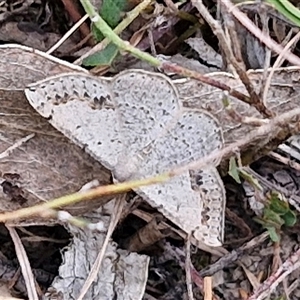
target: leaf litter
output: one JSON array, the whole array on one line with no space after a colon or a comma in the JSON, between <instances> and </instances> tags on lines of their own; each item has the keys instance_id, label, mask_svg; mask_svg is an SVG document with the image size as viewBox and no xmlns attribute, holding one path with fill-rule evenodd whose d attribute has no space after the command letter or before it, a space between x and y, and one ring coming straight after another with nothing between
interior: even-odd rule
<instances>
[{"instance_id":1,"label":"leaf litter","mask_svg":"<svg viewBox=\"0 0 300 300\"><path fill-rule=\"evenodd\" d=\"M29 206L38 202L48 200L66 193L78 190L86 183L96 177L102 177L101 184L110 183L110 172L99 165L87 155L52 127L30 108L21 91L11 91L15 89L21 90L27 86L38 81L43 80L50 76L67 72L85 72L81 69L74 70L73 66L65 66L65 63L53 63L48 70L43 66L52 59L42 59L40 64L36 55L25 49L19 53L20 49L12 47L6 52L7 48L3 47L3 54L0 58L4 63L14 65L11 69L4 67L6 76L3 77L4 83L1 91L3 100L8 108L4 113L7 118L0 117L5 124L0 123L4 129L1 137L4 142L2 152L10 147L18 149L10 152L17 157L5 162L6 166L1 172L4 177L2 183L8 180L7 174L17 174L22 176L13 184L22 190L17 190L29 202L24 205ZM275 254L272 241L268 240L250 244L248 250L240 251L236 258L229 259L226 266L220 267L218 272L205 274L213 275L214 291L217 296L226 299L240 299L240 296L247 297L255 287L251 286L250 282L259 284L262 280L267 279L269 274L276 271L271 268L270 262ZM193 80L184 81L180 79L174 82L184 107L191 109L202 109L207 111L215 117L221 125L226 145L243 137L252 127L247 118L260 118L260 114L251 106L245 104L234 98L230 99L232 105L242 118L231 118L222 106L222 99L224 95L220 90ZM227 190L227 206L237 217L230 216L226 222L225 246L228 251L237 250L243 241L238 231L242 230L243 224L237 224L237 219L251 227L252 235L248 239L254 238L262 229L252 221L253 214L247 207L245 216L246 199L235 192L242 187L236 186L229 177L223 177ZM267 105L279 114L292 110L297 107L298 84L297 86L298 69L292 67L276 71L272 79L272 84L268 92ZM176 278L174 270L168 271L167 260L155 264L151 263L148 283L149 287L157 286L168 291L161 299L168 299L185 293L184 277ZM158 29L163 32L170 31L171 25L164 26L160 23L159 27L150 27L154 38L153 42L157 47L158 51L164 54L174 54L174 49L181 51L176 47L176 43L169 42L167 38L158 35ZM288 262L289 257L298 247L297 232L296 227L291 227L296 231L291 235L285 227L282 234L280 231L280 247L282 251L281 259ZM243 153L248 154L246 163L251 162L264 153L259 150L265 148L274 150L279 142L268 138L261 139L256 145L249 145L244 149L240 149L244 159ZM75 248L80 249L79 244L86 239L88 246L95 233L79 231L79 234L71 225L65 225L70 233L80 237L77 241L74 237L73 243L65 254L65 258L70 254L70 261L74 262L73 255L77 253ZM253 67L265 57L263 52L261 57L256 57L265 49L255 43L253 49L249 43L245 45L243 53L248 55L246 62L247 67ZM295 270L285 281L283 289L277 289L278 296L291 293L290 298L297 297L297 274ZM229 83L230 86L244 91L241 81L228 74L220 73L211 75L214 79ZM279 189L279 186L295 186L296 179L292 176L292 181L287 181L292 171L288 166L286 175L276 176L272 188ZM200 270L209 266L217 257L202 253L203 259L199 261L199 255L195 256L192 262ZM150 256L164 259L167 250L171 253L180 266L184 260L184 254L178 255L175 245L165 248L164 255L156 256L150 251ZM259 87L260 83L264 80L264 73L260 71L253 71L248 73L249 78ZM40 149L45 144L45 149L53 149L53 135L57 151L52 151L51 155L56 157L44 165L42 158L49 155ZM4 211L20 208L20 203L12 201L9 205L2 203ZM288 200L291 205L297 205L296 187L289 195ZM161 278L168 282L163 284L157 277L153 277L151 271L160 266ZM198 52L197 59L202 57L209 62L207 67L211 67L211 62L215 61L215 53L212 54L212 59ZM79 173L79 176L72 176L81 170L81 164L88 167L90 177L86 178L85 172ZM70 210L75 215L82 215L88 207L84 205L78 209ZM34 219L30 224L49 224L49 221ZM141 46L148 41L152 39L146 33L140 42ZM127 54L122 60L127 69L131 64ZM35 44L28 44L39 49L41 37L37 35ZM96 284L94 287L87 299L92 299L96 294ZM284 144L289 151L295 152L294 147L289 148L293 140ZM279 160L285 162L290 159L280 152ZM111 286L124 288L116 277L115 283ZM35 136L22 144L22 139L30 136L33 131ZM61 153L66 153L66 158L56 164L56 160L61 157ZM66 167L66 160L68 165L72 160L75 172ZM226 171L226 165L223 161L220 170L223 175ZM197 275L193 273L192 280L199 287ZM242 261L243 269L234 263L238 258ZM143 269L147 269L147 260L139 256L144 265ZM188 4L181 10L190 12L192 7ZM52 297L60 289L56 285L56 290L52 290ZM177 19L178 23L178 16L170 15L169 20ZM0 197L4 199L13 196L7 194ZM158 297L159 291L149 293ZM155 151L155 157L157 161L160 154ZM71 172L71 177L66 176L64 172ZM15 39L16 42L23 43L24 40ZM279 143L285 140L285 136L280 138ZM281 192L287 195L286 190L281 188ZM129 147L129 158L133 156ZM20 107L17 115L15 107ZM154 145L150 144L150 148L156 149ZM115 60L110 59L108 66ZM257 171L257 165L251 166ZM59 140L63 141L60 149ZM101 245L94 246L99 250ZM212 67L220 67L219 63ZM49 142L45 143L49 134ZM28 163L29 160L32 165L31 169ZM291 165L295 165L295 161L291 161ZM111 255L117 251L115 247ZM145 284L146 272L143 276ZM61 281L65 287L67 282ZM194 297L198 297L196 289ZM207 34L203 27L201 31ZM285 169L285 163L280 167ZM234 253L228 253L224 258ZM244 207L240 204L243 199ZM93 221L98 222L97 216ZM167 280L172 277L175 281ZM73 292L78 295L79 290ZM153 209L147 206L148 211ZM159 46L162 41L164 46ZM21 56L21 61L16 62ZM65 179L67 184L62 184ZM166 141L162 138L162 144ZM52 170L49 166L55 166ZM98 167L101 172L97 173ZM73 181L76 177L78 182ZM262 195L263 201L266 196ZM56 176L58 170L60 175ZM70 275L76 278L77 275ZM141 289L141 296L144 285ZM149 25L154 20L150 20ZM92 72L97 72L97 68ZM110 72L115 72L111 68ZM12 103L11 99L16 99ZM258 191L254 191L255 196ZM270 273L265 271L270 269ZM176 285L176 289L171 288Z\"/></svg>"}]
</instances>

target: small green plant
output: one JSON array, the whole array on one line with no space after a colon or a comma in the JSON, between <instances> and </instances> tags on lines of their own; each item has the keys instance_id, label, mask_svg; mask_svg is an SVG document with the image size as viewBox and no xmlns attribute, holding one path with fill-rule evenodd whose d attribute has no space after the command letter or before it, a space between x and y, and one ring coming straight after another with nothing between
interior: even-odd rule
<instances>
[{"instance_id":1,"label":"small green plant","mask_svg":"<svg viewBox=\"0 0 300 300\"><path fill-rule=\"evenodd\" d=\"M236 159L233 157L231 157L229 163L229 169L228 174L239 184L241 184L241 178L242 178L248 182L255 188L262 191L263 190L257 179L251 174L246 171L243 167L239 167L236 162Z\"/></svg>"},{"instance_id":2,"label":"small green plant","mask_svg":"<svg viewBox=\"0 0 300 300\"><path fill-rule=\"evenodd\" d=\"M262 217L255 217L254 220L268 230L270 237L273 242L279 242L280 238L280 230L283 225L288 226L294 226L297 220L296 214L290 208L287 200L279 193L275 191L271 191L267 196L266 203L264 207ZM241 177L245 179L248 182L256 189L261 191L263 190L257 179L242 168L238 166L234 157L230 157L229 168L228 174L238 183L241 184Z\"/></svg>"},{"instance_id":3,"label":"small green plant","mask_svg":"<svg viewBox=\"0 0 300 300\"><path fill-rule=\"evenodd\" d=\"M109 43L104 49L93 54L89 56L83 60L83 65L92 67L97 66L110 66L118 54L119 52L118 47L112 43Z\"/></svg>"},{"instance_id":4,"label":"small green plant","mask_svg":"<svg viewBox=\"0 0 300 300\"><path fill-rule=\"evenodd\" d=\"M264 208L262 217L255 217L254 220L260 224L268 230L271 240L275 242L279 242L280 238L280 230L283 225L288 226L294 226L297 220L296 214L290 208L288 203L284 197L279 193L275 191L271 191L267 196L267 203Z\"/></svg>"},{"instance_id":5,"label":"small green plant","mask_svg":"<svg viewBox=\"0 0 300 300\"><path fill-rule=\"evenodd\" d=\"M240 171L237 165L236 160L234 157L231 157L229 163L229 169L228 174L239 184L241 184L240 176L239 175Z\"/></svg>"},{"instance_id":6,"label":"small green plant","mask_svg":"<svg viewBox=\"0 0 300 300\"><path fill-rule=\"evenodd\" d=\"M121 19L124 8L125 9L127 2L126 0L103 0L101 8L99 12L101 16L107 23L111 28L115 28L117 26ZM111 43L102 50L91 55L83 60L83 65L88 66L110 66L113 61L119 53L118 47L115 44ZM104 35L97 28L93 23L91 30L97 42L104 40Z\"/></svg>"}]
</instances>

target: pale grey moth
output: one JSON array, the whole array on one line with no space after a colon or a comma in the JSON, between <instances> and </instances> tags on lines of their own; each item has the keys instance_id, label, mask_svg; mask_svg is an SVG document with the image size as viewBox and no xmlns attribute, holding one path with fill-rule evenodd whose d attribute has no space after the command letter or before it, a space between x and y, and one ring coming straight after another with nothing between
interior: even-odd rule
<instances>
[{"instance_id":1,"label":"pale grey moth","mask_svg":"<svg viewBox=\"0 0 300 300\"><path fill-rule=\"evenodd\" d=\"M26 88L25 93L30 104L55 127L76 143L85 148L88 153L112 171L116 181L121 181L142 178L157 174L202 158L223 146L222 130L217 120L209 112L183 108L173 83L165 75L138 70L130 70L121 73L110 80L103 77L95 77L83 74L66 74L48 78L33 84ZM220 246L223 240L224 230L225 190L216 168L217 162L208 169L188 172L172 179L167 183L137 188L136 192L178 226L187 232L195 231L195 237L210 246Z\"/></svg>"}]
</instances>

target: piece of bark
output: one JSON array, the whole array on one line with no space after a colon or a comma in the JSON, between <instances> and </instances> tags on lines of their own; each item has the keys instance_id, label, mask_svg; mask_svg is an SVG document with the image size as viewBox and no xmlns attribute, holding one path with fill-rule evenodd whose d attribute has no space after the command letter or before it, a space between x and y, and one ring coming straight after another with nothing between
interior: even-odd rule
<instances>
[{"instance_id":1,"label":"piece of bark","mask_svg":"<svg viewBox=\"0 0 300 300\"><path fill-rule=\"evenodd\" d=\"M117 244L110 239L96 279L92 284L87 293L83 299L89 300L104 299L110 300L111 299L135 299L137 300L142 299L147 281L148 271L149 257L145 255L140 255L136 253L130 253L126 250L118 249ZM103 246L106 235L106 233L95 233L78 228L68 224L67 229L74 237L71 245L63 252L64 261L59 270L59 274L53 282L46 299L50 300L57 298L52 298L51 291L61 295L62 299L66 300L71 299L77 299L88 275L91 267L94 263L99 252ZM95 222L100 221L104 223L105 230L109 227L110 218L107 214L112 211L113 201L93 212L84 216Z\"/></svg>"}]
</instances>

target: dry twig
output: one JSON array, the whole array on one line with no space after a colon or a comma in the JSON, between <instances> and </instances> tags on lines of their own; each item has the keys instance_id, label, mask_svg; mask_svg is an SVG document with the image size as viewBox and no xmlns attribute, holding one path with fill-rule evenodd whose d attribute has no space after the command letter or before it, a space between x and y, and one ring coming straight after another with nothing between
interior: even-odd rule
<instances>
[{"instance_id":1,"label":"dry twig","mask_svg":"<svg viewBox=\"0 0 300 300\"><path fill-rule=\"evenodd\" d=\"M55 208L77 203L84 200L92 200L104 195L116 194L131 190L135 188L147 185L163 183L171 178L190 170L197 170L202 169L222 159L228 159L230 156L235 155L239 148L243 148L260 139L264 138L270 140L280 132L284 131L293 134L299 133L300 129L300 108L298 108L280 115L272 119L267 123L252 131L243 139L231 144L223 149L214 152L200 160L195 161L183 166L175 168L170 171L154 177L115 184L105 186L101 186L95 189L65 196L31 207L21 209L11 212L5 212L0 214L0 222L5 222L35 215L41 215L46 210L50 208Z\"/></svg>"},{"instance_id":2,"label":"dry twig","mask_svg":"<svg viewBox=\"0 0 300 300\"><path fill-rule=\"evenodd\" d=\"M122 212L124 204L124 195L115 200L114 212L111 216L111 218L109 226L104 242L100 251L91 269L88 277L84 285L81 289L80 295L78 296L77 300L82 300L90 287L94 281L96 279L100 269L102 261L104 257L109 241L114 230L118 222Z\"/></svg>"},{"instance_id":3,"label":"dry twig","mask_svg":"<svg viewBox=\"0 0 300 300\"><path fill-rule=\"evenodd\" d=\"M20 238L19 237L14 227L8 226L6 226L9 232L15 246L16 252L18 258L25 283L28 295L28 298L32 300L37 300L39 299L38 294L36 289L34 276L25 250Z\"/></svg>"},{"instance_id":4,"label":"dry twig","mask_svg":"<svg viewBox=\"0 0 300 300\"><path fill-rule=\"evenodd\" d=\"M191 234L188 234L186 242L186 256L185 263L186 281L187 289L189 300L194 300L192 285L191 270L191 257L190 253L191 239Z\"/></svg>"},{"instance_id":5,"label":"dry twig","mask_svg":"<svg viewBox=\"0 0 300 300\"><path fill-rule=\"evenodd\" d=\"M231 1L225 0L221 0L222 5L231 13L232 13L237 20L248 30L270 49L278 54L282 53L283 49L283 47L282 46L278 44L267 35L262 32L258 27L254 25L252 21L242 12L235 6L233 5ZM299 57L298 57L289 51L282 56L287 60L293 65L295 65L300 66L300 61ZM195 6L201 1L198 0L192 0Z\"/></svg>"},{"instance_id":6,"label":"dry twig","mask_svg":"<svg viewBox=\"0 0 300 300\"><path fill-rule=\"evenodd\" d=\"M222 257L217 261L199 272L200 276L204 277L206 276L210 276L217 272L221 270L225 267L238 260L241 255L247 250L251 249L260 245L269 237L269 232L265 232L260 235L254 238L237 249L232 251L226 255Z\"/></svg>"},{"instance_id":7,"label":"dry twig","mask_svg":"<svg viewBox=\"0 0 300 300\"><path fill-rule=\"evenodd\" d=\"M217 37L219 41L221 47L225 54L227 61L232 64L235 69L241 80L245 86L251 98L250 104L254 106L260 113L267 117L272 117L272 113L263 103L261 99L260 99L255 91L254 87L249 78L245 70L243 63L237 60L232 51L228 43L224 32L219 22L214 19L209 12L202 2L203 1L191 1L198 10L203 17L208 23ZM233 38L232 42L236 43L237 39L234 34L232 29L229 32L231 33L231 37ZM228 21L229 18L225 15L225 19Z\"/></svg>"},{"instance_id":8,"label":"dry twig","mask_svg":"<svg viewBox=\"0 0 300 300\"><path fill-rule=\"evenodd\" d=\"M248 299L249 300L261 300L268 296L278 285L280 283L292 272L300 267L300 249L299 249L286 260L278 269L278 270L274 273L257 288L254 292Z\"/></svg>"}]
</instances>

